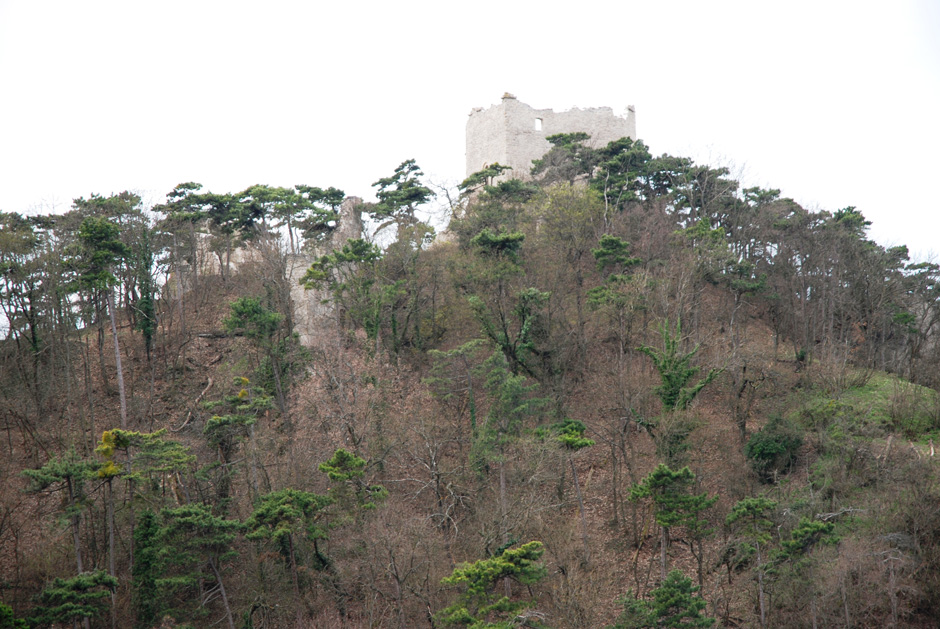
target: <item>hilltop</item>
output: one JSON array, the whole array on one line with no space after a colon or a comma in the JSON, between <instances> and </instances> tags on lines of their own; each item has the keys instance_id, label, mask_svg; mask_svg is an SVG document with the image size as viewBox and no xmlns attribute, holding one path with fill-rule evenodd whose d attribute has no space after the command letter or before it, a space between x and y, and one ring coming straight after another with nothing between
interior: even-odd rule
<instances>
[{"instance_id":1,"label":"hilltop","mask_svg":"<svg viewBox=\"0 0 940 629\"><path fill-rule=\"evenodd\" d=\"M475 626L620 627L668 626L681 617L700 626L933 626L940 611L940 484L933 444L940 438L938 265L910 263L904 246L886 249L866 238L867 220L855 208L810 212L773 189L741 188L728 171L668 155L654 156L642 141L625 138L594 148L581 133L562 133L526 180L507 178L500 164L488 164L455 190L445 239L419 217L434 195L413 160L376 182L378 202L357 206L382 236L342 231L343 191L303 186L211 194L192 182L177 186L163 206L145 209L134 194L78 199L72 212L55 218L2 214L2 302L10 327L0 346L0 412L5 430L0 519L0 597L14 616L41 626L415 627ZM314 327L295 335L299 281L317 303Z\"/></svg>"}]
</instances>

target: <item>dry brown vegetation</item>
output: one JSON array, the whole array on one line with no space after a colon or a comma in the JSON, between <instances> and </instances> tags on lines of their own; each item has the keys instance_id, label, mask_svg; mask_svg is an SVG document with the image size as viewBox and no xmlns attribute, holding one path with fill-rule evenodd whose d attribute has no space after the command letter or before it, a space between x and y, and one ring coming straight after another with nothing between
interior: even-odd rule
<instances>
[{"instance_id":1,"label":"dry brown vegetation","mask_svg":"<svg viewBox=\"0 0 940 629\"><path fill-rule=\"evenodd\" d=\"M128 394L128 428L183 447L193 457L148 470L140 458L116 454L124 467L109 477L98 445L119 423L113 340L102 325L97 292L75 289L71 317L45 293L26 294L19 272L81 274L80 254L57 235L32 254L23 243L4 241L6 309L13 326L0 344L0 413L4 429L0 507L0 596L20 617L34 617L53 578L75 578L77 553L85 570L113 574L118 584L86 622L89 626L436 627L462 590L441 583L459 564L499 556L505 548L535 540L543 543L545 576L531 584L502 580L494 586L514 601L531 600L529 612L503 619L505 626L648 626L620 620L622 595L650 600L668 566L689 576L718 626L761 626L758 574L765 597L765 626L931 627L940 609L940 484L931 445L940 428L940 405L933 390L904 383L886 372L936 386L936 299L933 267L911 266L864 238L861 214L812 214L769 191L737 191L721 171L697 171L688 163L682 179L616 207L593 182L559 183L519 194L498 186L475 192L457 212L449 242L421 247L421 224L407 208L391 214L400 235L374 263L359 259L345 284L324 273L335 307L309 348L292 341L283 257L263 220L251 227L259 255L226 274L191 277L188 292L163 291L149 353L139 332L141 288L129 261L116 268L120 352ZM185 584L144 587L141 518L150 511L164 529L192 504L239 526L220 548L205 544L183 556L200 535L158 537L157 577L187 577ZM662 531L653 501L630 495L661 464L695 473L687 493L714 497L696 528L685 520ZM287 488L330 498L333 503L291 521L291 537L249 537L247 525L265 498ZM669 407L650 353L665 352L671 338L696 371L682 385L689 388L714 369L721 373L684 403ZM754 559L754 536L725 520L740 500L772 499L761 565ZM73 500L62 481L40 485L23 475L69 453L92 466ZM232 325L233 302L251 296L278 324L255 334L249 324ZM182 257L208 253L168 235L157 223L168 271L183 274ZM582 422L592 445L566 451L551 428L567 417ZM344 480L330 479L319 467L342 449L358 457L363 466ZM776 447L795 434L786 459L769 457L767 467L755 467L757 434ZM612 264L598 265L605 235L627 244ZM126 210L120 218L128 248L140 244L128 235L144 215ZM223 437L205 431L218 416L241 417ZM795 546L803 521L833 526Z\"/></svg>"}]
</instances>

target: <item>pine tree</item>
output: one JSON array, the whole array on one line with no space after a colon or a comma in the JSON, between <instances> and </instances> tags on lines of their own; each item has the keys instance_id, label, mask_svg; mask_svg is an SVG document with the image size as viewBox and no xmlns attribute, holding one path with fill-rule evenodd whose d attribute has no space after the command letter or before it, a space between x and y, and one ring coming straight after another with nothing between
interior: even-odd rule
<instances>
[{"instance_id":1,"label":"pine tree","mask_svg":"<svg viewBox=\"0 0 940 629\"><path fill-rule=\"evenodd\" d=\"M700 588L693 586L691 579L678 570L672 570L659 588L652 591L653 600L652 605L652 617L655 621L654 627L675 628L684 628L688 627L705 628L713 626L715 619L706 617L701 614L706 609L706 602L701 597L696 595Z\"/></svg>"},{"instance_id":2,"label":"pine tree","mask_svg":"<svg viewBox=\"0 0 940 629\"><path fill-rule=\"evenodd\" d=\"M715 504L717 497L708 498L706 493L692 495L690 491L695 481L695 475L687 466L675 472L664 464L659 464L645 479L631 488L630 500L637 500L648 498L652 501L655 511L655 519L661 528L661 578L665 582L667 567L667 549L669 545L669 532L671 527L684 526L689 533L690 538L698 544L699 548L693 551L699 564L700 581L703 575L701 542L711 531L706 520L700 517L703 512Z\"/></svg>"},{"instance_id":3,"label":"pine tree","mask_svg":"<svg viewBox=\"0 0 940 629\"><path fill-rule=\"evenodd\" d=\"M511 579L522 585L531 586L546 576L546 569L539 562L544 550L540 541L531 541L516 548L506 548L497 556L458 566L449 577L443 579L442 584L465 588L458 597L457 601L439 612L438 619L446 625L477 627L481 629L487 627L496 628L520 626L516 621L526 617L526 623L521 626L540 627L539 614L526 611L534 607L536 601L529 599L511 600L508 596L497 593L498 584L505 579Z\"/></svg>"},{"instance_id":4,"label":"pine tree","mask_svg":"<svg viewBox=\"0 0 940 629\"><path fill-rule=\"evenodd\" d=\"M214 515L210 507L204 504L195 503L174 508L161 510L162 523L157 534L161 548L159 557L166 576L157 580L157 586L170 592L191 589L199 584L214 583L223 603L225 618L230 629L234 629L234 621L222 573L223 563L234 558L237 554L230 548L241 526L239 522ZM211 575L203 575L204 566L208 566Z\"/></svg>"},{"instance_id":5,"label":"pine tree","mask_svg":"<svg viewBox=\"0 0 940 629\"><path fill-rule=\"evenodd\" d=\"M726 518L726 524L738 530L739 534L743 536L748 543L753 541L757 564L755 568L757 573L759 610L761 627L766 627L765 576L768 568L764 564L764 548L770 542L773 523L768 517L776 507L777 502L761 497L749 497L738 502Z\"/></svg>"},{"instance_id":6,"label":"pine tree","mask_svg":"<svg viewBox=\"0 0 940 629\"><path fill-rule=\"evenodd\" d=\"M99 470L99 464L94 461L80 458L74 449L69 449L64 456L51 458L42 468L21 472L31 481L26 491L33 493L66 489L66 498L63 509L64 515L68 518L72 532L77 570L79 574L84 573L80 539L80 527L82 513L85 507L86 493L85 488L86 482Z\"/></svg>"},{"instance_id":7,"label":"pine tree","mask_svg":"<svg viewBox=\"0 0 940 629\"><path fill-rule=\"evenodd\" d=\"M89 619L100 616L104 601L110 597L118 584L118 580L102 571L98 570L93 572L85 572L68 579L56 578L38 596L38 605L30 619L31 623L42 626L49 626L58 623L74 622L81 620L88 626Z\"/></svg>"},{"instance_id":8,"label":"pine tree","mask_svg":"<svg viewBox=\"0 0 940 629\"><path fill-rule=\"evenodd\" d=\"M0 602L0 629L28 629L28 624L26 620L15 618L13 610L10 606Z\"/></svg>"},{"instance_id":9,"label":"pine tree","mask_svg":"<svg viewBox=\"0 0 940 629\"><path fill-rule=\"evenodd\" d=\"M333 457L327 461L320 464L318 469L326 474L333 484L329 491L332 502L352 513L357 522L361 515L362 511L375 509L378 502L384 500L388 495L388 491L380 485L371 485L363 481L367 462L358 456L341 448L336 450Z\"/></svg>"},{"instance_id":10,"label":"pine tree","mask_svg":"<svg viewBox=\"0 0 940 629\"><path fill-rule=\"evenodd\" d=\"M297 555L297 543L304 538L313 542L315 554L322 564L328 565L328 559L320 553L316 541L327 538L327 529L319 522L325 510L333 501L330 497L289 488L285 488L262 496L257 507L245 523L246 537L250 539L271 541L278 548L287 561L291 573L295 598L297 627L303 627L302 602Z\"/></svg>"},{"instance_id":11,"label":"pine tree","mask_svg":"<svg viewBox=\"0 0 940 629\"><path fill-rule=\"evenodd\" d=\"M108 309L115 353L117 380L120 399L121 427L127 429L127 406L120 350L118 340L113 292L113 286L118 282L112 271L112 267L127 254L127 248L119 239L119 228L107 219L98 217L87 217L79 227L79 238L85 251L82 261L82 266L79 284L96 294L104 294Z\"/></svg>"}]
</instances>

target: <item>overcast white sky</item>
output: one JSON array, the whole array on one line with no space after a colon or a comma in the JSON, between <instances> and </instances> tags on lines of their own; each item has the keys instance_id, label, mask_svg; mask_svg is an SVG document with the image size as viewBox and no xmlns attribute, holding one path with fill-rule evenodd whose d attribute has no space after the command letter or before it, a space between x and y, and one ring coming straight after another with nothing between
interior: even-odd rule
<instances>
[{"instance_id":1,"label":"overcast white sky","mask_svg":"<svg viewBox=\"0 0 940 629\"><path fill-rule=\"evenodd\" d=\"M34 212L69 209L73 197L135 190L153 204L178 183L196 180L215 192L238 191L252 184L337 186L354 195L370 198L374 181L390 174L401 161L414 157L433 181L455 183L464 177L464 127L471 107L495 104L506 90L538 109L636 105L638 133L656 155L667 152L734 169L748 185L776 187L808 208L833 210L855 204L874 224L870 234L883 245L908 244L915 253L940 252L940 200L934 187L940 180L940 1L700 1L450 2L198 1L0 0L0 211Z\"/></svg>"}]
</instances>

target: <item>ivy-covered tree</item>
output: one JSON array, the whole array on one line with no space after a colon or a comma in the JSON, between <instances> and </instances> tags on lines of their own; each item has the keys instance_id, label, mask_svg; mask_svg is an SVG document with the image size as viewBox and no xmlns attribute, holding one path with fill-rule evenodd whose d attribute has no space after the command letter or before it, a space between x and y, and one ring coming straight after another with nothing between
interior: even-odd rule
<instances>
[{"instance_id":1,"label":"ivy-covered tree","mask_svg":"<svg viewBox=\"0 0 940 629\"><path fill-rule=\"evenodd\" d=\"M512 462L511 451L513 444L519 437L525 427L526 420L532 417L545 402L543 398L534 397L538 384L530 384L525 376L512 373L503 355L496 351L485 363L487 371L485 387L491 399L490 409L485 420L475 435L471 435L470 463L484 479L492 463L498 467L500 530L501 541L503 545L510 544L508 472Z\"/></svg>"},{"instance_id":2,"label":"ivy-covered tree","mask_svg":"<svg viewBox=\"0 0 940 629\"><path fill-rule=\"evenodd\" d=\"M712 369L694 385L688 386L700 370L700 367L691 365L691 361L701 347L697 346L687 353L680 349L682 338L681 323L677 320L674 332L666 322L659 326L663 347L659 349L648 346L642 346L637 349L651 358L660 376L662 384L655 389L663 404L663 409L669 411L686 409L702 389L709 384L721 373L721 369Z\"/></svg>"},{"instance_id":3,"label":"ivy-covered tree","mask_svg":"<svg viewBox=\"0 0 940 629\"><path fill-rule=\"evenodd\" d=\"M283 324L284 316L268 309L259 298L241 297L230 304L230 315L222 322L227 331L234 332L240 331L262 351L270 363L274 382L275 396L282 415L287 416L286 396L282 359L284 335Z\"/></svg>"},{"instance_id":4,"label":"ivy-covered tree","mask_svg":"<svg viewBox=\"0 0 940 629\"><path fill-rule=\"evenodd\" d=\"M132 600L135 617L135 629L151 629L163 608L163 604L157 582L163 573L159 555L160 543L158 538L159 530L156 514L150 510L145 510L140 515L133 533L135 560L132 569Z\"/></svg>"}]
</instances>

